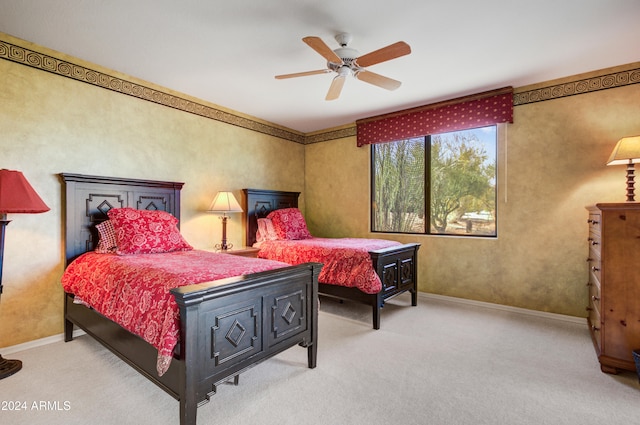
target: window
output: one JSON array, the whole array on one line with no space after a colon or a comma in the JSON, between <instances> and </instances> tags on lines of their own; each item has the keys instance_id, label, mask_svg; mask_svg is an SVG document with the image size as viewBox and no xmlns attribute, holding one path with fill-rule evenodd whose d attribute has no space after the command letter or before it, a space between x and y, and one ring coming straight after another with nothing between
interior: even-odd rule
<instances>
[{"instance_id":1,"label":"window","mask_svg":"<svg viewBox=\"0 0 640 425\"><path fill-rule=\"evenodd\" d=\"M493 125L485 127L439 134L371 145L372 159L372 232L389 232L496 237L496 171L497 127Z\"/></svg>"}]
</instances>

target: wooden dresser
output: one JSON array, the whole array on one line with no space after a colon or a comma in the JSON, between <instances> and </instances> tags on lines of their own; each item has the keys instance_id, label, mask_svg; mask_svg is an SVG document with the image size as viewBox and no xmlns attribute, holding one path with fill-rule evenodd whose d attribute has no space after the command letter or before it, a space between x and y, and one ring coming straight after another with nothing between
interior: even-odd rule
<instances>
[{"instance_id":1,"label":"wooden dresser","mask_svg":"<svg viewBox=\"0 0 640 425\"><path fill-rule=\"evenodd\" d=\"M588 284L589 290L588 321L595 349L603 372L616 374L621 370L636 370L632 354L633 350L640 349L640 203L605 203L587 207L589 214L588 222L589 226L589 279Z\"/></svg>"}]
</instances>

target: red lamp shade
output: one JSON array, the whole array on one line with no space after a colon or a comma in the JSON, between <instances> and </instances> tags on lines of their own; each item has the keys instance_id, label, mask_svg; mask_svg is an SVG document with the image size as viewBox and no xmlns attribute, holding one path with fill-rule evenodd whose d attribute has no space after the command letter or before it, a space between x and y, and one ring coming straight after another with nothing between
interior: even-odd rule
<instances>
[{"instance_id":1,"label":"red lamp shade","mask_svg":"<svg viewBox=\"0 0 640 425\"><path fill-rule=\"evenodd\" d=\"M2 294L2 280L4 249L5 229L10 221L6 219L6 214L11 213L40 213L49 211L49 207L45 204L25 178L21 172L3 169L0 169L0 294ZM0 380L17 373L22 367L21 360L5 359L0 355Z\"/></svg>"},{"instance_id":2,"label":"red lamp shade","mask_svg":"<svg viewBox=\"0 0 640 425\"><path fill-rule=\"evenodd\" d=\"M45 204L26 179L21 172L12 170L0 169L0 214L15 213L43 213L51 209Z\"/></svg>"}]
</instances>

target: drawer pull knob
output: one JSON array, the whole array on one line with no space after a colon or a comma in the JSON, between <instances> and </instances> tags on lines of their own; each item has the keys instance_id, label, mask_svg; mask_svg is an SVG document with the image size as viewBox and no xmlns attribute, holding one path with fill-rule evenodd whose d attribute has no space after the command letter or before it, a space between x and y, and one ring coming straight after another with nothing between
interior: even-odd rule
<instances>
[{"instance_id":1,"label":"drawer pull knob","mask_svg":"<svg viewBox=\"0 0 640 425\"><path fill-rule=\"evenodd\" d=\"M600 328L599 328L594 325L591 326L593 327L591 327L593 331L600 331Z\"/></svg>"},{"instance_id":2,"label":"drawer pull knob","mask_svg":"<svg viewBox=\"0 0 640 425\"><path fill-rule=\"evenodd\" d=\"M595 225L599 223L599 221L594 219L589 219L586 221L590 224L591 224Z\"/></svg>"},{"instance_id":3,"label":"drawer pull knob","mask_svg":"<svg viewBox=\"0 0 640 425\"><path fill-rule=\"evenodd\" d=\"M601 298L597 297L595 295L590 298L594 301L599 301L600 299Z\"/></svg>"},{"instance_id":4,"label":"drawer pull knob","mask_svg":"<svg viewBox=\"0 0 640 425\"><path fill-rule=\"evenodd\" d=\"M595 272L599 272L600 270L600 268L594 266L593 268L592 266L592 270Z\"/></svg>"},{"instance_id":5,"label":"drawer pull knob","mask_svg":"<svg viewBox=\"0 0 640 425\"><path fill-rule=\"evenodd\" d=\"M594 246L599 244L597 241L593 240L591 241L591 245L595 245Z\"/></svg>"}]
</instances>

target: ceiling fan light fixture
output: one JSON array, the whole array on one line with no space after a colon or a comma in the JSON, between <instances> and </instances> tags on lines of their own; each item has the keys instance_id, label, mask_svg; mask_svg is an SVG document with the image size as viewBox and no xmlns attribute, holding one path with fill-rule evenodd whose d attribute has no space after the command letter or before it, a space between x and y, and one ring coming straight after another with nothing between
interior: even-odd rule
<instances>
[{"instance_id":1,"label":"ceiling fan light fixture","mask_svg":"<svg viewBox=\"0 0 640 425\"><path fill-rule=\"evenodd\" d=\"M337 71L338 75L342 77L346 77L352 74L352 70L349 66L345 65L342 65Z\"/></svg>"}]
</instances>

